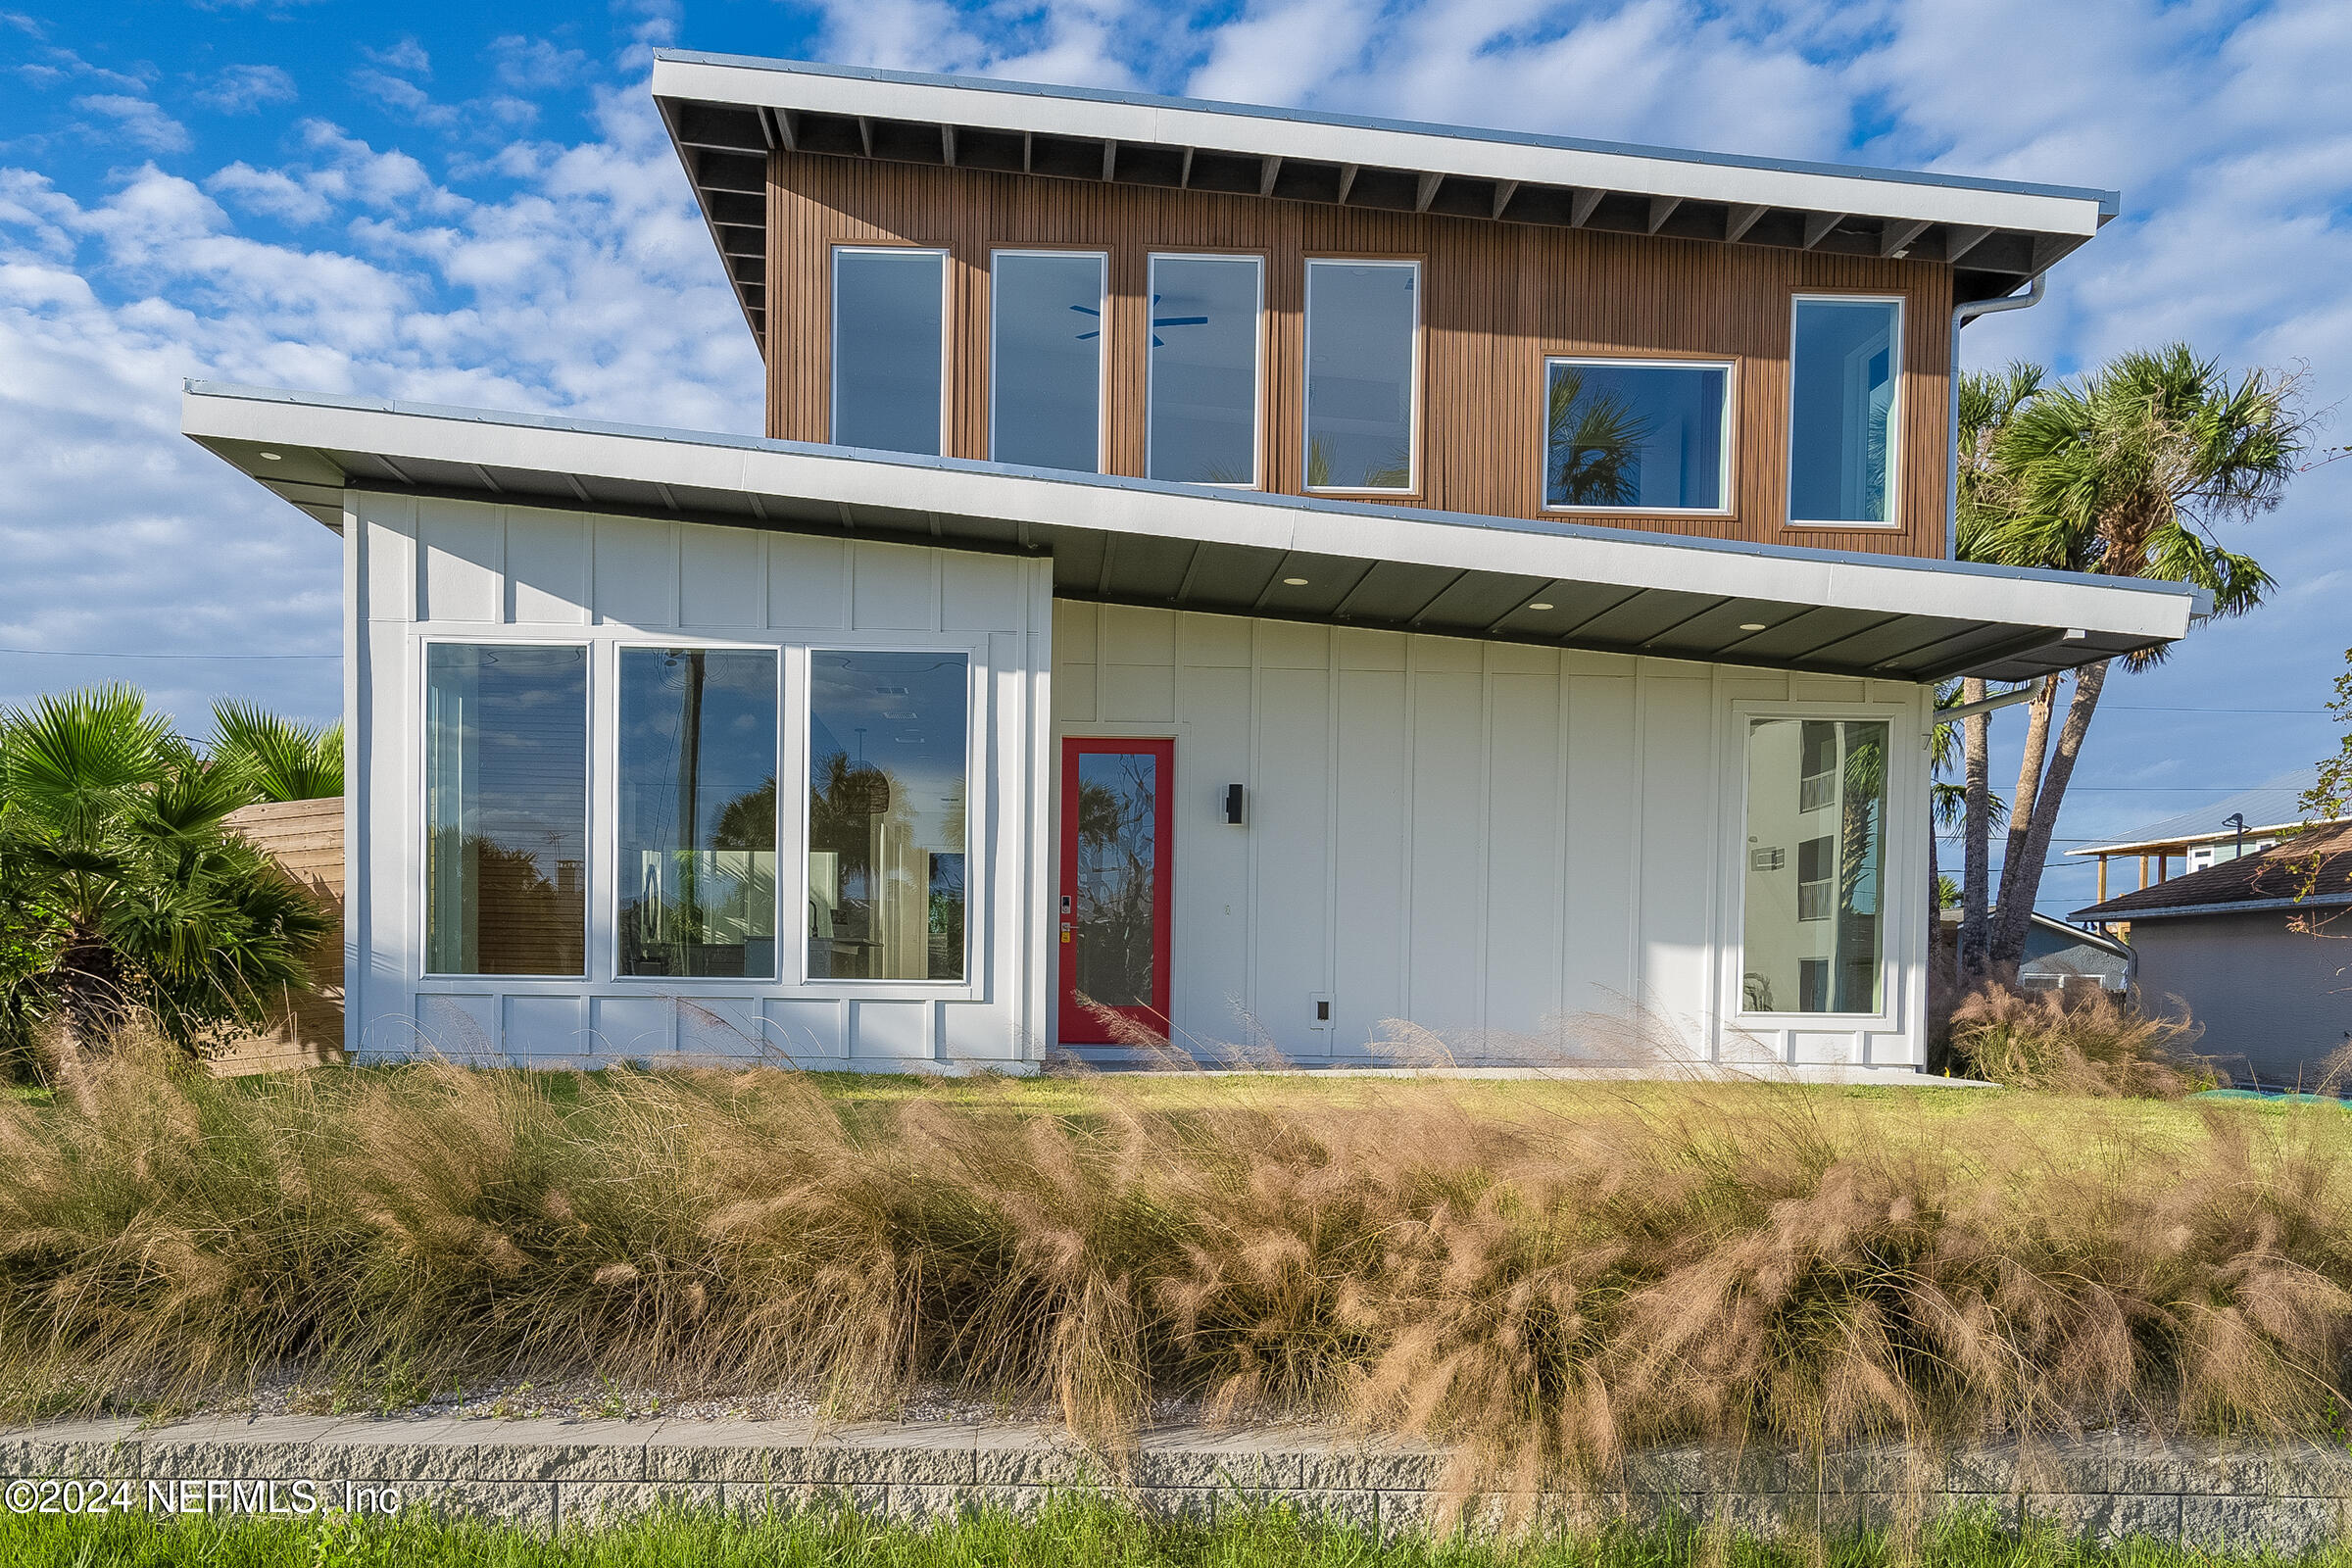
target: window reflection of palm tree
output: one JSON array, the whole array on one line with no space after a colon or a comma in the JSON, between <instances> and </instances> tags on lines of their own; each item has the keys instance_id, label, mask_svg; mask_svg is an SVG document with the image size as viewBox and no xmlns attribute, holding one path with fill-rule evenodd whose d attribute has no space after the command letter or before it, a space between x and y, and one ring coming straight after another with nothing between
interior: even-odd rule
<instances>
[{"instance_id":1,"label":"window reflection of palm tree","mask_svg":"<svg viewBox=\"0 0 2352 1568\"><path fill-rule=\"evenodd\" d=\"M1546 501L1552 505L1628 506L1639 504L1639 457L1651 432L1650 422L1618 394L1597 389L1587 397L1585 372L1577 367L1554 368L1548 393Z\"/></svg>"}]
</instances>

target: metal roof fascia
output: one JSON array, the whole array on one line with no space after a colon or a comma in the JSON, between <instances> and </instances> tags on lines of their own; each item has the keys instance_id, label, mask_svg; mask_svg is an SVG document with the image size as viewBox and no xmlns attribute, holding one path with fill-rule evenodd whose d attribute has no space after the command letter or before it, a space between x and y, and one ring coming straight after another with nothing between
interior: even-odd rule
<instances>
[{"instance_id":1,"label":"metal roof fascia","mask_svg":"<svg viewBox=\"0 0 2352 1568\"><path fill-rule=\"evenodd\" d=\"M1214 491L1124 476L1073 475L960 460L879 454L793 442L190 381L183 400L183 430L192 436L373 450L366 431L294 430L281 420L204 417L243 405L296 409L322 418L340 415L445 422L481 439L393 454L757 493L794 494L888 509L1018 516L1038 525L1186 538L1351 558L1385 557L1520 575L1540 573L1675 590L2037 625L2090 625L2119 635L2175 638L2184 634L2200 599L2182 586L2009 567L1664 535L1529 519L1496 518L1255 492ZM542 432L565 450L515 461L514 437ZM1961 610L1950 602L1957 581L2012 603ZM1526 553L1541 541L1572 547L1576 561L1530 562ZM677 471L697 452L731 460L697 474ZM1010 495L972 497L928 492L976 485ZM779 464L804 473L760 476L751 469ZM1758 582L1760 566L1783 581Z\"/></svg>"},{"instance_id":2,"label":"metal roof fascia","mask_svg":"<svg viewBox=\"0 0 2352 1568\"><path fill-rule=\"evenodd\" d=\"M1695 199L1871 214L2088 236L2121 208L2115 191L1711 153L1485 129L963 77L825 67L808 63L662 51L655 56L654 95L972 125L1167 145L1194 145L1328 162L1441 170L1465 176L1650 191ZM1045 105L1061 106L1061 123L1043 124ZM1852 203L1857 187L1880 193L1872 202ZM799 90L785 93L776 79L789 79Z\"/></svg>"}]
</instances>

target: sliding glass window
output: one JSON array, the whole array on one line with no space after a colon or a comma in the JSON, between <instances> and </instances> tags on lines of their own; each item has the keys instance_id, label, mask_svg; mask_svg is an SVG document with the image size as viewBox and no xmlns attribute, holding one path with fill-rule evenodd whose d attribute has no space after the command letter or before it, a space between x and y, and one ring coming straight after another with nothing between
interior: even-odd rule
<instances>
[{"instance_id":1,"label":"sliding glass window","mask_svg":"<svg viewBox=\"0 0 2352 1568\"><path fill-rule=\"evenodd\" d=\"M769 651L624 648L619 651L617 974L630 976L775 978L778 655Z\"/></svg>"},{"instance_id":2,"label":"sliding glass window","mask_svg":"<svg viewBox=\"0 0 2352 1568\"><path fill-rule=\"evenodd\" d=\"M1240 486L1256 485L1263 263L1255 256L1152 256L1151 262L1147 476L1156 479Z\"/></svg>"},{"instance_id":3,"label":"sliding glass window","mask_svg":"<svg viewBox=\"0 0 2352 1568\"><path fill-rule=\"evenodd\" d=\"M1311 260L1306 265L1306 413L1305 482L1309 489L1409 492L1414 484L1419 267L1416 263Z\"/></svg>"},{"instance_id":4,"label":"sliding glass window","mask_svg":"<svg viewBox=\"0 0 2352 1568\"><path fill-rule=\"evenodd\" d=\"M930 249L837 247L833 253L832 393L831 442L839 445L929 455L943 451L946 253Z\"/></svg>"},{"instance_id":5,"label":"sliding glass window","mask_svg":"<svg viewBox=\"0 0 2352 1568\"><path fill-rule=\"evenodd\" d=\"M1889 725L1885 721L1776 718L1751 721L1748 733L1743 922L1742 1011L1783 1013L1873 1013L1882 1009L1884 890Z\"/></svg>"},{"instance_id":6,"label":"sliding glass window","mask_svg":"<svg viewBox=\"0 0 2352 1568\"><path fill-rule=\"evenodd\" d=\"M588 664L583 647L434 644L426 648L425 760L425 971L443 975L580 976L585 964Z\"/></svg>"},{"instance_id":7,"label":"sliding glass window","mask_svg":"<svg viewBox=\"0 0 2352 1568\"><path fill-rule=\"evenodd\" d=\"M959 654L817 650L809 655L808 962L809 980L960 981L965 975L968 659Z\"/></svg>"},{"instance_id":8,"label":"sliding glass window","mask_svg":"<svg viewBox=\"0 0 2352 1568\"><path fill-rule=\"evenodd\" d=\"M1547 361L1545 506L1562 509L1718 512L1727 508L1731 372L1730 365L1557 359Z\"/></svg>"},{"instance_id":9,"label":"sliding glass window","mask_svg":"<svg viewBox=\"0 0 2352 1568\"><path fill-rule=\"evenodd\" d=\"M1086 472L1101 470L1105 257L1099 254L999 251L991 261L991 455L998 462Z\"/></svg>"},{"instance_id":10,"label":"sliding glass window","mask_svg":"<svg viewBox=\"0 0 2352 1568\"><path fill-rule=\"evenodd\" d=\"M1900 359L1901 305L1899 300L1802 296L1794 302L1790 401L1789 517L1792 522L1826 524L1884 524L1891 520L1890 497L1897 462L1896 403Z\"/></svg>"}]
</instances>

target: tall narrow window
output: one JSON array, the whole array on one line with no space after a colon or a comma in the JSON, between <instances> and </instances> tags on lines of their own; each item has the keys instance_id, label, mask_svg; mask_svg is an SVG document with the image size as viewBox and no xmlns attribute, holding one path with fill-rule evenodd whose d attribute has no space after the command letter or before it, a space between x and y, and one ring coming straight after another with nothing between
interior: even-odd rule
<instances>
[{"instance_id":1,"label":"tall narrow window","mask_svg":"<svg viewBox=\"0 0 2352 1568\"><path fill-rule=\"evenodd\" d=\"M1311 489L1404 492L1414 488L1418 265L1413 262L1315 261L1306 264L1306 486Z\"/></svg>"},{"instance_id":2,"label":"tall narrow window","mask_svg":"<svg viewBox=\"0 0 2352 1568\"><path fill-rule=\"evenodd\" d=\"M582 975L585 956L587 654L581 647L433 644L426 649L426 781L425 970L438 975Z\"/></svg>"},{"instance_id":3,"label":"tall narrow window","mask_svg":"<svg viewBox=\"0 0 2352 1568\"><path fill-rule=\"evenodd\" d=\"M993 258L991 296L992 458L1000 462L1089 472L1101 469L1105 258L1095 253L998 252Z\"/></svg>"},{"instance_id":4,"label":"tall narrow window","mask_svg":"<svg viewBox=\"0 0 2352 1568\"><path fill-rule=\"evenodd\" d=\"M1742 1006L1748 1012L1870 1013L1882 1007L1884 934L1883 898L1889 726L1883 720L1753 720L1748 731L1746 841L1744 862Z\"/></svg>"},{"instance_id":5,"label":"tall narrow window","mask_svg":"<svg viewBox=\"0 0 2352 1568\"><path fill-rule=\"evenodd\" d=\"M1876 299L1801 298L1795 301L1791 354L1789 516L1792 522L1885 524L1891 519L1890 496L1896 469L1896 398L1900 366L1900 301Z\"/></svg>"},{"instance_id":6,"label":"tall narrow window","mask_svg":"<svg viewBox=\"0 0 2352 1568\"><path fill-rule=\"evenodd\" d=\"M1731 368L1730 365L1562 359L1547 362L1545 505L1582 510L1722 511L1726 506Z\"/></svg>"},{"instance_id":7,"label":"tall narrow window","mask_svg":"<svg viewBox=\"0 0 2352 1568\"><path fill-rule=\"evenodd\" d=\"M954 981L965 975L965 883L968 659L956 654L818 650L810 654L808 948L809 979Z\"/></svg>"},{"instance_id":8,"label":"tall narrow window","mask_svg":"<svg viewBox=\"0 0 2352 1568\"><path fill-rule=\"evenodd\" d=\"M623 976L775 977L777 766L777 654L762 651L625 648L619 652L617 972Z\"/></svg>"},{"instance_id":9,"label":"tall narrow window","mask_svg":"<svg viewBox=\"0 0 2352 1568\"><path fill-rule=\"evenodd\" d=\"M1156 479L1244 486L1256 484L1262 263L1257 258L1155 256L1151 259L1148 439L1148 476Z\"/></svg>"},{"instance_id":10,"label":"tall narrow window","mask_svg":"<svg viewBox=\"0 0 2352 1568\"><path fill-rule=\"evenodd\" d=\"M929 455L941 453L944 419L945 252L903 248L843 248L834 250L832 351L833 380L831 442L838 445Z\"/></svg>"}]
</instances>

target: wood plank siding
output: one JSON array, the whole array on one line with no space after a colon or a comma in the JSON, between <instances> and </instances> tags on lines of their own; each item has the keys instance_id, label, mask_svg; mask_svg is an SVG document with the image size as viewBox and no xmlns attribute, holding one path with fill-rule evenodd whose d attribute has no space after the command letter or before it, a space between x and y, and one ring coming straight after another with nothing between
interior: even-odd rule
<instances>
[{"instance_id":1,"label":"wood plank siding","mask_svg":"<svg viewBox=\"0 0 2352 1568\"><path fill-rule=\"evenodd\" d=\"M226 816L225 824L275 860L290 878L310 892L332 918L332 926L310 956L310 988L281 987L271 1001L270 1022L260 1031L236 1033L221 1043L210 1059L215 1072L226 1075L303 1067L340 1059L344 1045L344 921L345 884L344 800L337 798L250 805Z\"/></svg>"},{"instance_id":2,"label":"wood plank siding","mask_svg":"<svg viewBox=\"0 0 2352 1568\"><path fill-rule=\"evenodd\" d=\"M1729 516L1549 514L1643 530L1935 558L1943 555L1951 268L1938 262L1884 259L1315 204L1254 196L1062 179L777 151L769 159L767 430L774 438L828 440L830 251L835 244L908 244L947 249L951 268L949 456L988 457L988 274L992 248L1063 247L1109 253L1109 470L1144 473L1147 262L1152 252L1237 252L1264 257L1267 306L1263 448L1267 488L1301 494L1304 259L1309 257L1417 258L1423 263L1422 473L1408 504L1494 516L1543 517L1544 358L1550 355L1696 356L1736 361L1732 509ZM1792 528L1786 523L1788 366L1793 294L1816 292L1899 295L1905 300L1896 523L1886 528Z\"/></svg>"}]
</instances>

